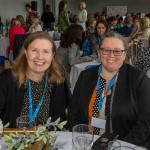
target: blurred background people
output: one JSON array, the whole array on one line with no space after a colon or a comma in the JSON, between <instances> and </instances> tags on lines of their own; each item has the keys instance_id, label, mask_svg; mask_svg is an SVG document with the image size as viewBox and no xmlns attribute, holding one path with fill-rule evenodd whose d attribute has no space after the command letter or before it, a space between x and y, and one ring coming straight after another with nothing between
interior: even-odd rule
<instances>
[{"instance_id":1,"label":"blurred background people","mask_svg":"<svg viewBox=\"0 0 150 150\"><path fill-rule=\"evenodd\" d=\"M69 75L71 68L74 64L77 64L82 62L91 61L91 59L89 58L81 57L82 54L81 53L80 46L82 42L82 35L84 31L83 30L82 26L81 26L77 24L71 24L66 30L66 31L60 42L60 46L58 47L57 52L60 58L61 62L66 70L66 74L68 78L68 81L70 84L69 79Z\"/></svg>"},{"instance_id":2,"label":"blurred background people","mask_svg":"<svg viewBox=\"0 0 150 150\"><path fill-rule=\"evenodd\" d=\"M59 9L58 22L59 30L61 33L62 36L69 25L70 25L69 16L67 9L67 1L66 0L62 0L59 4Z\"/></svg>"},{"instance_id":3,"label":"blurred background people","mask_svg":"<svg viewBox=\"0 0 150 150\"><path fill-rule=\"evenodd\" d=\"M18 19L14 18L13 18L11 22L11 26L8 32L9 32L8 37L9 35L9 42L10 44L7 50L8 50L8 56L10 61L13 61L13 54L14 40L16 34L25 34L25 32L24 28L23 28L21 23Z\"/></svg>"},{"instance_id":4,"label":"blurred background people","mask_svg":"<svg viewBox=\"0 0 150 150\"><path fill-rule=\"evenodd\" d=\"M23 16L21 15L17 15L16 18L17 19L20 21L21 25L21 27L23 27L26 33L28 30L28 28L26 24Z\"/></svg>"},{"instance_id":5,"label":"blurred background people","mask_svg":"<svg viewBox=\"0 0 150 150\"><path fill-rule=\"evenodd\" d=\"M84 31L86 30L86 25L87 17L86 4L86 3L82 1L81 0L78 4L79 11L77 15L77 24L81 25L82 26Z\"/></svg>"},{"instance_id":6,"label":"blurred background people","mask_svg":"<svg viewBox=\"0 0 150 150\"><path fill-rule=\"evenodd\" d=\"M53 12L51 10L51 6L47 4L45 7L45 11L42 13L41 20L43 23L43 28L47 28L51 30L53 30L54 22L55 22L55 18Z\"/></svg>"},{"instance_id":7,"label":"blurred background people","mask_svg":"<svg viewBox=\"0 0 150 150\"><path fill-rule=\"evenodd\" d=\"M31 20L33 18L38 18L39 20L39 16L40 17L38 12L33 10L32 11L32 6L30 4L26 4L25 6L27 13L26 20L26 24L28 28L28 30L32 23Z\"/></svg>"},{"instance_id":8,"label":"blurred background people","mask_svg":"<svg viewBox=\"0 0 150 150\"><path fill-rule=\"evenodd\" d=\"M32 18L31 21L31 25L29 29L28 33L34 33L32 32L42 31L42 28L40 24L39 23L39 19L37 18Z\"/></svg>"},{"instance_id":9,"label":"blurred background people","mask_svg":"<svg viewBox=\"0 0 150 150\"><path fill-rule=\"evenodd\" d=\"M103 36L108 30L108 25L106 21L104 20L99 20L96 25L95 28L94 34L93 32L87 39L85 39L82 45L82 50L83 48L86 52L85 55L88 56L93 55L91 54L97 55L97 50L99 43L100 45L101 39Z\"/></svg>"}]
</instances>

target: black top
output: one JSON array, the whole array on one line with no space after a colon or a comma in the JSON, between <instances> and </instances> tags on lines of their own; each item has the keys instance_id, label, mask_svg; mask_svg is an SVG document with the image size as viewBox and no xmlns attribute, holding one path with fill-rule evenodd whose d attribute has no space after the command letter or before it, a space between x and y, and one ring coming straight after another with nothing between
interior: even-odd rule
<instances>
[{"instance_id":1,"label":"black top","mask_svg":"<svg viewBox=\"0 0 150 150\"><path fill-rule=\"evenodd\" d=\"M13 129L16 125L16 118L20 116L22 108L24 101L25 87L23 86L22 85L19 89L17 83L14 79L12 75L11 70L4 70L0 75L0 117L2 120L4 125L5 124L9 122L10 122L10 127L13 127ZM60 117L61 119L61 121L66 119L65 111L69 102L71 98L71 95L70 90L68 87L66 80L65 81L65 82L59 85L55 85L52 87L52 91L50 97L50 103L49 112L49 116L52 117L52 121L54 121Z\"/></svg>"},{"instance_id":2,"label":"black top","mask_svg":"<svg viewBox=\"0 0 150 150\"><path fill-rule=\"evenodd\" d=\"M112 126L114 134L119 134L119 139L138 145L142 145L150 148L150 80L145 73L125 63L120 69L117 81L113 100L112 109ZM68 111L69 117L69 121L72 127L77 124L88 124L88 108L92 94L96 85L98 76L98 66L93 68L89 69L82 72L81 73L76 84L73 94L73 98L69 106ZM106 131L109 126L107 126L107 120L106 123ZM107 96L108 102L111 97ZM106 107L106 109L108 108L110 107Z\"/></svg>"},{"instance_id":3,"label":"black top","mask_svg":"<svg viewBox=\"0 0 150 150\"><path fill-rule=\"evenodd\" d=\"M55 22L55 18L53 12L43 12L41 17L41 21L44 23L43 28L51 28L51 23L54 23Z\"/></svg>"}]
</instances>

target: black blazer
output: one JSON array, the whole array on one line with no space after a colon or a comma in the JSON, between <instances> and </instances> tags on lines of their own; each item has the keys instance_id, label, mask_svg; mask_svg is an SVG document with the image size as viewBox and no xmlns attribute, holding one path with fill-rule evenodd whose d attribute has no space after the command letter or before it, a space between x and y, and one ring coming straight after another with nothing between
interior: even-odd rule
<instances>
[{"instance_id":1,"label":"black blazer","mask_svg":"<svg viewBox=\"0 0 150 150\"><path fill-rule=\"evenodd\" d=\"M146 147L150 146L150 80L145 74L145 73L127 64L123 64L123 65L120 69L116 86L113 103L112 110L112 122L113 132L119 135L119 139L135 144L140 145L145 145ZM93 68L89 69L82 72L81 73L76 84L73 95L73 98L69 105L68 112L69 116L69 120L71 127L77 124L88 124L88 108L89 104L92 94L97 82L98 74L98 66ZM107 96L107 102L110 98L110 96ZM107 125L107 121L106 124Z\"/></svg>"},{"instance_id":2,"label":"black blazer","mask_svg":"<svg viewBox=\"0 0 150 150\"><path fill-rule=\"evenodd\" d=\"M25 87L23 86L19 88L18 89L17 83L14 79L10 70L4 70L0 75L0 117L2 120L4 125L5 124L9 122L10 122L10 127L13 127L13 129L16 125L16 118L20 116L23 104L23 100L25 91ZM66 114L65 112L69 102L71 98L71 94L66 81L65 82L59 85L54 85L52 91L50 101L49 114L50 112L49 116L52 117L52 121L54 121L60 117L61 119L61 121L65 121L67 118L66 119Z\"/></svg>"}]
</instances>

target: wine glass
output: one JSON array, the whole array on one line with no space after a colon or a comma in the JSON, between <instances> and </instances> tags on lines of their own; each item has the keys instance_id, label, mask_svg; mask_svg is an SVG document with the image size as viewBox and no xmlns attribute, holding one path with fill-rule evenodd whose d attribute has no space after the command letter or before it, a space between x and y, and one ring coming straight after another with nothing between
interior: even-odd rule
<instances>
[{"instance_id":1,"label":"wine glass","mask_svg":"<svg viewBox=\"0 0 150 150\"><path fill-rule=\"evenodd\" d=\"M74 125L72 132L72 138L73 148L77 150L89 150L91 148L94 136L93 132L93 128L89 125L84 124L80 124L75 126Z\"/></svg>"},{"instance_id":2,"label":"wine glass","mask_svg":"<svg viewBox=\"0 0 150 150\"><path fill-rule=\"evenodd\" d=\"M114 150L114 148L121 146L121 143L115 140L114 141L110 141L108 144L108 150Z\"/></svg>"},{"instance_id":3,"label":"wine glass","mask_svg":"<svg viewBox=\"0 0 150 150\"><path fill-rule=\"evenodd\" d=\"M36 126L35 121L29 121L29 115L24 115L26 116L21 116L16 119L16 127L19 128L23 129L30 128L35 128Z\"/></svg>"},{"instance_id":4,"label":"wine glass","mask_svg":"<svg viewBox=\"0 0 150 150\"><path fill-rule=\"evenodd\" d=\"M3 132L3 124L1 118L0 120L0 139L1 139Z\"/></svg>"},{"instance_id":5,"label":"wine glass","mask_svg":"<svg viewBox=\"0 0 150 150\"><path fill-rule=\"evenodd\" d=\"M127 146L119 146L117 147L116 147L112 150L136 150L134 148Z\"/></svg>"}]
</instances>

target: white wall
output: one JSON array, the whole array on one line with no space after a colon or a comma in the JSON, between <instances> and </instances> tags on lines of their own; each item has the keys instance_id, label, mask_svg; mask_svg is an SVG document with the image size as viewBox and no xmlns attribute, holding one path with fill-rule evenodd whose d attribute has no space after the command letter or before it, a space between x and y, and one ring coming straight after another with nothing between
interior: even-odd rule
<instances>
[{"instance_id":1,"label":"white wall","mask_svg":"<svg viewBox=\"0 0 150 150\"><path fill-rule=\"evenodd\" d=\"M87 5L87 9L88 13L102 12L102 11L106 10L107 6L127 6L128 8L128 12L150 12L150 7L149 9L150 4L150 0L84 0ZM2 20L5 24L5 20L8 19L10 20L17 15L23 15L24 19L26 16L25 5L26 3L31 1L32 0L0 0L0 15L2 18ZM67 8L70 12L77 13L78 11L78 9L77 4L79 0L67 0L68 4L68 8ZM43 11L42 0L33 0L33 1L37 1L38 9L38 11L41 15ZM57 11L56 12L56 19L58 15L58 5L61 0L55 0L56 4L55 7Z\"/></svg>"},{"instance_id":2,"label":"white wall","mask_svg":"<svg viewBox=\"0 0 150 150\"><path fill-rule=\"evenodd\" d=\"M126 10L129 12L137 12L135 13L142 12L150 12L150 0L84 0L87 5L87 9L88 13L93 13L98 12L102 13L101 12L106 10L107 6L127 6L128 9Z\"/></svg>"},{"instance_id":3,"label":"white wall","mask_svg":"<svg viewBox=\"0 0 150 150\"><path fill-rule=\"evenodd\" d=\"M31 1L29 0L0 0L0 15L2 19L2 22L5 23L6 23L6 19L12 20L10 19L17 16L15 15L22 15L25 19L26 17L25 4ZM37 1L38 12L41 14L42 12L42 0L35 0L33 1Z\"/></svg>"}]
</instances>

